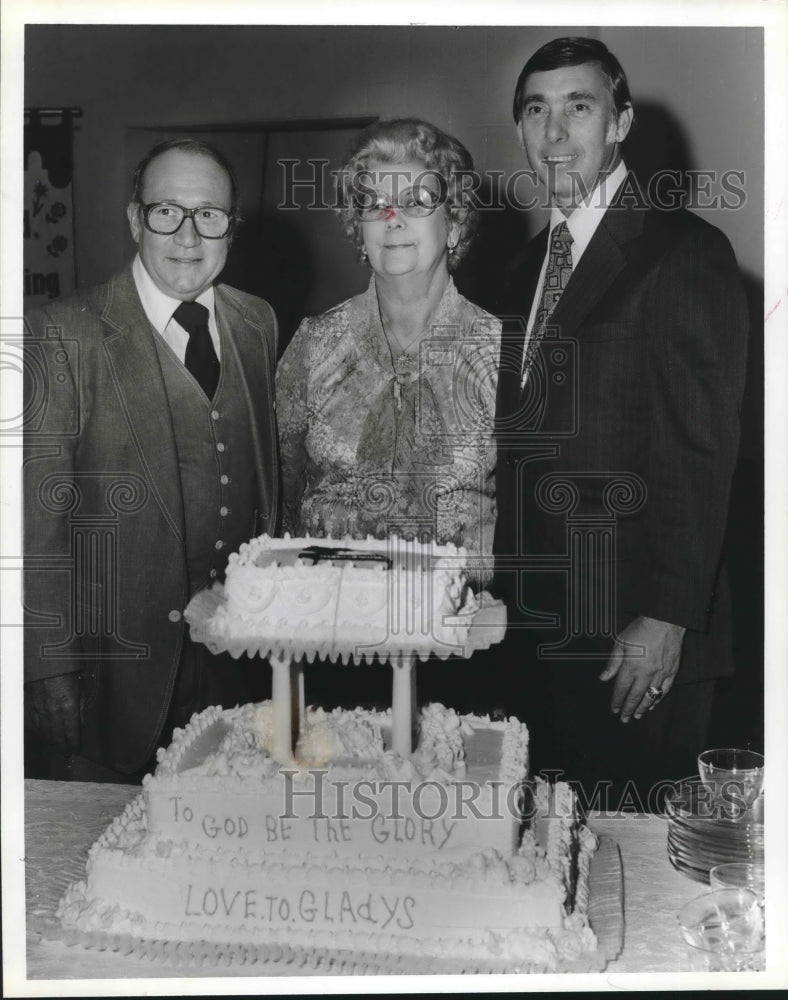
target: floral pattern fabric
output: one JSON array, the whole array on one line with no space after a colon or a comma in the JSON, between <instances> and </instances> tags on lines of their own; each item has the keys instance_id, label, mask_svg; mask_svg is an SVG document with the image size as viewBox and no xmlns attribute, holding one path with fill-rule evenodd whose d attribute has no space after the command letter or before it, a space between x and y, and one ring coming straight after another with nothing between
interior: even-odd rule
<instances>
[{"instance_id":1,"label":"floral pattern fabric","mask_svg":"<svg viewBox=\"0 0 788 1000\"><path fill-rule=\"evenodd\" d=\"M277 374L277 398L282 464L285 528L295 534L320 536L385 537L395 534L464 545L473 556L488 557L471 573L477 581L489 579L495 510L494 493L495 446L493 436L500 322L461 296L450 280L426 337L410 353L395 355L381 325L374 276L367 291L317 317L304 319L281 360Z\"/></svg>"}]
</instances>

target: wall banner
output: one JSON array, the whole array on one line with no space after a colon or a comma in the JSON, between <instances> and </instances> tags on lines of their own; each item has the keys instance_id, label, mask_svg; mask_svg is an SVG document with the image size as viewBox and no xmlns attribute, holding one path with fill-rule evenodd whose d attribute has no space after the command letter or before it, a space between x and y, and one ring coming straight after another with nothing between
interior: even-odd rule
<instances>
[{"instance_id":1,"label":"wall banner","mask_svg":"<svg viewBox=\"0 0 788 1000\"><path fill-rule=\"evenodd\" d=\"M74 118L81 116L78 108L62 109L26 109L24 128L24 308L42 304L72 291L76 285L74 239L72 135Z\"/></svg>"}]
</instances>

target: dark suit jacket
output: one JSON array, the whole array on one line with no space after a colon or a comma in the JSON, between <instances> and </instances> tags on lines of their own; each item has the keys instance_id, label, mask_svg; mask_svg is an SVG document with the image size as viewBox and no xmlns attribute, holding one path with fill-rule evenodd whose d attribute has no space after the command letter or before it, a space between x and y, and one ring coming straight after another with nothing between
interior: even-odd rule
<instances>
[{"instance_id":1,"label":"dark suit jacket","mask_svg":"<svg viewBox=\"0 0 788 1000\"><path fill-rule=\"evenodd\" d=\"M505 304L498 409L498 586L507 598L515 622L534 622L530 610L560 617L555 639L567 630L597 636L575 642L608 654L613 643L600 624L611 601L617 631L640 614L687 627L680 679L689 680L730 672L731 662L716 638L727 616L727 594L720 568L731 480L737 454L739 414L745 372L747 321L743 290L732 249L722 232L688 212L613 206L606 213L556 307L524 393L518 388L523 337L546 247L547 229L534 240L511 274ZM572 623L567 593L601 586L601 613L586 610ZM595 568L585 580L567 566L592 552Z\"/></svg>"},{"instance_id":2,"label":"dark suit jacket","mask_svg":"<svg viewBox=\"0 0 788 1000\"><path fill-rule=\"evenodd\" d=\"M155 749L168 709L186 628L181 615L189 599L179 467L166 392L151 328L141 304L129 267L105 284L78 293L28 317L26 342L27 406L25 465L25 680L84 670L83 754L119 771L132 772L142 767ZM273 531L277 516L278 480L273 378L277 335L276 319L268 303L227 286L216 286L216 317L240 363L254 440L253 454L248 457L256 470L261 530Z\"/></svg>"}]
</instances>

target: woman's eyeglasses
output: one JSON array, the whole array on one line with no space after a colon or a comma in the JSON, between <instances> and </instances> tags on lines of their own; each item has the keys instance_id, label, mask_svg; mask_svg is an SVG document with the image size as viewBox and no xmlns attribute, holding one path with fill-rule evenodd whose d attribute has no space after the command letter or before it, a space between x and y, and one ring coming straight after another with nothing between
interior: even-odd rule
<instances>
[{"instance_id":1,"label":"woman's eyeglasses","mask_svg":"<svg viewBox=\"0 0 788 1000\"><path fill-rule=\"evenodd\" d=\"M409 218L421 218L431 215L444 201L440 194L426 187L414 187L403 192L397 200L393 202L385 196L373 191L356 194L353 200L354 211L362 221L376 221L388 219L397 211Z\"/></svg>"}]
</instances>

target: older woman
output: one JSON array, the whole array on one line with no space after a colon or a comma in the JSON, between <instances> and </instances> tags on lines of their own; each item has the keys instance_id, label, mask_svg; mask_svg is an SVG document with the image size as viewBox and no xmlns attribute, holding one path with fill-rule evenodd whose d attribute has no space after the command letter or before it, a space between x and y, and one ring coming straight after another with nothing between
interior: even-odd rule
<instances>
[{"instance_id":1,"label":"older woman","mask_svg":"<svg viewBox=\"0 0 788 1000\"><path fill-rule=\"evenodd\" d=\"M300 325L278 368L277 387L286 529L299 534L353 536L397 534L465 545L476 559L473 574L478 581L488 578L494 519L494 462L493 423L500 322L458 294L450 274L467 250L478 219L470 197L471 156L460 142L420 119L381 120L364 131L342 173L341 221L373 274L367 291Z\"/></svg>"}]
</instances>

